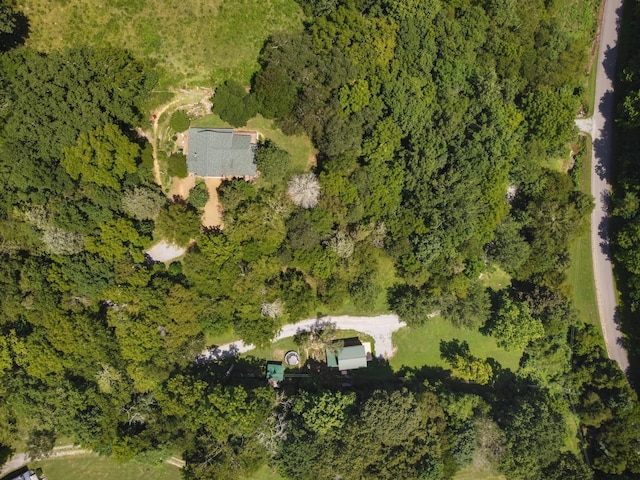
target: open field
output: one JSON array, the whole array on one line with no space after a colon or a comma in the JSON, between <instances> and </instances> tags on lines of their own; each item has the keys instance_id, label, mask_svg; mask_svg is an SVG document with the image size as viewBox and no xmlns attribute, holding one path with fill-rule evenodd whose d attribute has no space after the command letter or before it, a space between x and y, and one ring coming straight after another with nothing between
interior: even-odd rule
<instances>
[{"instance_id":1,"label":"open field","mask_svg":"<svg viewBox=\"0 0 640 480\"><path fill-rule=\"evenodd\" d=\"M441 340L449 341L455 339L468 342L472 354L477 357L484 358L493 358L500 363L502 367L516 372L522 352L518 351L507 351L497 346L495 340L491 337L483 335L479 332L455 327L449 322L438 316L429 320L419 327L406 327L393 334L393 342L398 348L395 356L389 362L395 371L404 366L410 367L433 366L438 366L449 369L448 365L441 359L439 346Z\"/></svg>"},{"instance_id":2,"label":"open field","mask_svg":"<svg viewBox=\"0 0 640 480\"><path fill-rule=\"evenodd\" d=\"M98 2L94 0L19 0L19 4L30 21L30 36L26 44L39 50L48 51L71 45L111 45L131 50L138 57L152 60L161 71L161 85L180 86L210 84L214 85L229 77L248 85L251 75L258 69L257 57L265 39L272 34L281 31L302 30L302 11L294 0L212 0L205 2L198 0L113 0Z\"/></svg>"},{"instance_id":3,"label":"open field","mask_svg":"<svg viewBox=\"0 0 640 480\"><path fill-rule=\"evenodd\" d=\"M493 471L481 471L477 470L472 467L468 467L461 470L453 477L453 480L507 480L504 476Z\"/></svg>"},{"instance_id":4,"label":"open field","mask_svg":"<svg viewBox=\"0 0 640 480\"><path fill-rule=\"evenodd\" d=\"M158 466L146 465L136 462L120 463L108 457L99 456L95 454L85 455L38 461L29 464L30 469L42 468L44 474L48 480L84 480L88 478L95 480L115 480L145 478L152 478L156 480L178 480L182 478L180 470L174 466L163 464Z\"/></svg>"}]
</instances>

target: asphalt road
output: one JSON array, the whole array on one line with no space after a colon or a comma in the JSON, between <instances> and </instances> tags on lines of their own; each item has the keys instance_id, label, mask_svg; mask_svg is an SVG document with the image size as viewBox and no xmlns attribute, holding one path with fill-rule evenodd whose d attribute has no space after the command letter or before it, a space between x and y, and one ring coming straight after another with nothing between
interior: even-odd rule
<instances>
[{"instance_id":1,"label":"asphalt road","mask_svg":"<svg viewBox=\"0 0 640 480\"><path fill-rule=\"evenodd\" d=\"M609 358L615 360L623 371L627 371L629 364L627 354L622 341L622 335L617 324L616 304L609 237L609 220L611 181L611 160L614 105L613 85L615 77L615 68L617 53L618 33L622 8L622 0L605 0L604 13L601 28L597 70L595 111L590 125L593 142L591 189L596 205L591 218L592 253L599 314Z\"/></svg>"}]
</instances>

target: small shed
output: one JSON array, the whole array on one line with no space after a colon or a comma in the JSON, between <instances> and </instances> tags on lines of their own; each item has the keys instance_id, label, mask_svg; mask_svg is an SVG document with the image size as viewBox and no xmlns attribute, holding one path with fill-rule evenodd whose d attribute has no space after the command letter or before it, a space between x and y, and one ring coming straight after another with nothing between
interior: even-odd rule
<instances>
[{"instance_id":1,"label":"small shed","mask_svg":"<svg viewBox=\"0 0 640 480\"><path fill-rule=\"evenodd\" d=\"M330 348L326 348L327 365L330 367L337 367L340 371L344 371L367 367L367 355L365 347L357 338L352 339L347 339L343 340L344 346L337 351Z\"/></svg>"},{"instance_id":2,"label":"small shed","mask_svg":"<svg viewBox=\"0 0 640 480\"><path fill-rule=\"evenodd\" d=\"M267 367L266 378L269 383L273 386L277 386L279 382L284 381L284 368L281 362L268 362Z\"/></svg>"}]
</instances>

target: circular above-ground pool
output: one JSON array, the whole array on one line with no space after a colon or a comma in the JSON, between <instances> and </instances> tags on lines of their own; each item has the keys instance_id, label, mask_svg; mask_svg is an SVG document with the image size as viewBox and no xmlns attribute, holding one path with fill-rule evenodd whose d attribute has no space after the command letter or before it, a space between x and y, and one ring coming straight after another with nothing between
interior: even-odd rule
<instances>
[{"instance_id":1,"label":"circular above-ground pool","mask_svg":"<svg viewBox=\"0 0 640 480\"><path fill-rule=\"evenodd\" d=\"M286 364L290 366L296 366L298 365L300 361L300 357L298 353L297 352L292 350L293 351L288 351L285 355L284 359Z\"/></svg>"}]
</instances>

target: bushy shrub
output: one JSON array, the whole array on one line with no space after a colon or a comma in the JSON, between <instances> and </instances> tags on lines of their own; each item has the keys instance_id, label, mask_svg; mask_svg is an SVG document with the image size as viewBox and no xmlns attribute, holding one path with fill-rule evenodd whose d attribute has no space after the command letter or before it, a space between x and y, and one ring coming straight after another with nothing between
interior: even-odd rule
<instances>
[{"instance_id":1,"label":"bushy shrub","mask_svg":"<svg viewBox=\"0 0 640 480\"><path fill-rule=\"evenodd\" d=\"M170 127L176 132L182 132L188 130L190 123L189 118L186 112L182 110L176 110L172 115L170 119Z\"/></svg>"},{"instance_id":2,"label":"bushy shrub","mask_svg":"<svg viewBox=\"0 0 640 480\"><path fill-rule=\"evenodd\" d=\"M193 189L189 193L188 203L193 207L197 209L204 208L204 207L209 199L209 193L207 189L206 184L202 181L198 181Z\"/></svg>"},{"instance_id":3,"label":"bushy shrub","mask_svg":"<svg viewBox=\"0 0 640 480\"><path fill-rule=\"evenodd\" d=\"M188 172L186 160L186 156L182 154L178 153L174 153L169 157L168 162L168 172L171 177L185 178L188 176Z\"/></svg>"},{"instance_id":4,"label":"bushy shrub","mask_svg":"<svg viewBox=\"0 0 640 480\"><path fill-rule=\"evenodd\" d=\"M220 116L220 118L235 127L241 127L245 125L249 119L256 115L257 111L256 103L253 95L247 93L244 87L236 81L228 80L218 87L217 87L215 95L212 99L212 111Z\"/></svg>"},{"instance_id":5,"label":"bushy shrub","mask_svg":"<svg viewBox=\"0 0 640 480\"><path fill-rule=\"evenodd\" d=\"M268 140L257 149L256 158L257 167L262 177L267 181L273 183L286 177L291 166L291 159L290 154L286 151L281 149L271 141Z\"/></svg>"}]
</instances>

